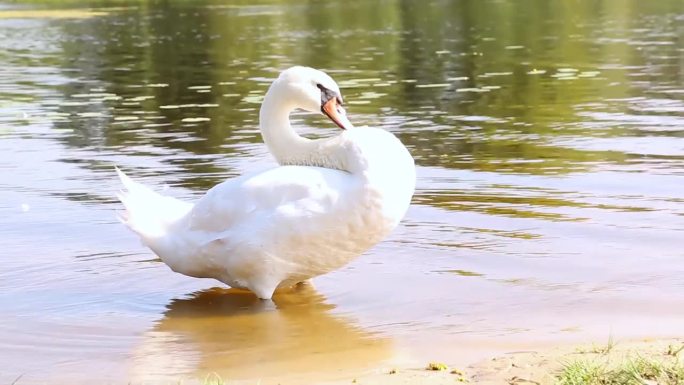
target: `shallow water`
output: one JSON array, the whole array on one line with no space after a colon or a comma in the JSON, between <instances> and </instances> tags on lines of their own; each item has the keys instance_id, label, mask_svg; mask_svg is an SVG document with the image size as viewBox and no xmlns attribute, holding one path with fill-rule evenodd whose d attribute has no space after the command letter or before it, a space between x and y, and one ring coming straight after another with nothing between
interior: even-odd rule
<instances>
[{"instance_id":1,"label":"shallow water","mask_svg":"<svg viewBox=\"0 0 684 385\"><path fill-rule=\"evenodd\" d=\"M43 383L166 383L218 373L226 379L289 383L349 378L368 369L437 360L465 363L497 352L564 342L681 335L684 318L684 50L684 10L679 0L648 2L429 1L360 1L223 3L219 1L115 3L89 10L67 1L63 9L32 12L13 5L0 7L0 269L0 383ZM296 63L325 69L340 83L354 124L384 127L399 136L418 161L418 190L404 224L387 240L344 269L316 279L315 286L277 295L270 304L247 294L223 288L215 281L190 279L173 273L117 221L115 163L138 180L190 201L223 179L273 164L258 134L257 115L261 96L278 71ZM292 118L308 136L334 135L332 125L320 117L298 114Z\"/></svg>"}]
</instances>

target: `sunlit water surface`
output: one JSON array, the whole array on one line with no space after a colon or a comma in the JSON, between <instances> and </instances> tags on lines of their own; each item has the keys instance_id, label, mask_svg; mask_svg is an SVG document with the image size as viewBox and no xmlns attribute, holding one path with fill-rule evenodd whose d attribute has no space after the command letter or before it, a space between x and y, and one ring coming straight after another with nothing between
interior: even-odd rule
<instances>
[{"instance_id":1,"label":"sunlit water surface","mask_svg":"<svg viewBox=\"0 0 684 385\"><path fill-rule=\"evenodd\" d=\"M225 5L218 1L114 3L105 8L85 10L68 1L62 10L27 11L13 3L0 12L0 383L63 383L173 383L217 373L229 380L293 383L350 377L367 370L404 364L419 365L430 359L464 364L497 352L567 342L681 335L684 318L684 14L681 1L567 2L504 1L302 1ZM406 219L390 238L344 269L316 279L314 287L277 295L272 303L259 301L249 294L225 289L215 281L190 279L173 273L117 221L115 164L137 179L182 199L195 200L210 186L246 171L274 165L259 137L257 117L262 95L279 71L297 63L314 66L331 73L342 87L351 119L358 125L380 126L398 135L418 162L418 189ZM312 136L335 134L331 124L321 117L298 114L292 117L303 133Z\"/></svg>"}]
</instances>

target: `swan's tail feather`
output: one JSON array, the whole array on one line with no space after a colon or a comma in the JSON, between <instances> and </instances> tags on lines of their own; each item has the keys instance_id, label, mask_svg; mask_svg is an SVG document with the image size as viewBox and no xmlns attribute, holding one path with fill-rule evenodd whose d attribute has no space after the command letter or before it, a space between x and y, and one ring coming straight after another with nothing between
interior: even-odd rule
<instances>
[{"instance_id":1,"label":"swan's tail feather","mask_svg":"<svg viewBox=\"0 0 684 385\"><path fill-rule=\"evenodd\" d=\"M141 236L146 243L154 239L165 236L169 228L189 212L193 205L170 197L164 196L141 184L132 180L116 166L116 171L124 188L116 195L125 207L125 211L117 215L119 220Z\"/></svg>"}]
</instances>

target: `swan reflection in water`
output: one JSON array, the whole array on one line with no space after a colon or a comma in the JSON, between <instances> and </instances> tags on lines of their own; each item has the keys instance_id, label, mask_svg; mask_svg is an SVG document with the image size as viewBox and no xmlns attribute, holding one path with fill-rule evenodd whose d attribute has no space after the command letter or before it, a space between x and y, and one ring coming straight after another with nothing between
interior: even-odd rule
<instances>
[{"instance_id":1,"label":"swan reflection in water","mask_svg":"<svg viewBox=\"0 0 684 385\"><path fill-rule=\"evenodd\" d=\"M131 383L179 381L185 379L202 379L215 372L225 380L260 379L262 383L269 383L269 378L278 383L301 380L323 380L348 377L350 373L363 371L390 357L392 351L390 339L363 330L344 317L330 313L336 306L325 303L325 298L308 285L301 285L288 291L276 294L271 302L257 299L254 294L242 290L216 288L193 293L187 298L171 300L162 319L144 335L142 344L133 353Z\"/></svg>"}]
</instances>

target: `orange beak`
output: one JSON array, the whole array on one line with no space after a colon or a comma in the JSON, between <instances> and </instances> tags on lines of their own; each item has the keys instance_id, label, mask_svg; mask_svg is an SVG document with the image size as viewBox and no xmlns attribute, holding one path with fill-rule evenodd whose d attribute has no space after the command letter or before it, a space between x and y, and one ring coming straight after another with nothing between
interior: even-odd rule
<instances>
[{"instance_id":1,"label":"orange beak","mask_svg":"<svg viewBox=\"0 0 684 385\"><path fill-rule=\"evenodd\" d=\"M347 119L346 112L342 106L340 101L338 97L331 97L322 105L321 110L324 114L330 118L336 125L342 129L349 129L353 128L352 123Z\"/></svg>"}]
</instances>

